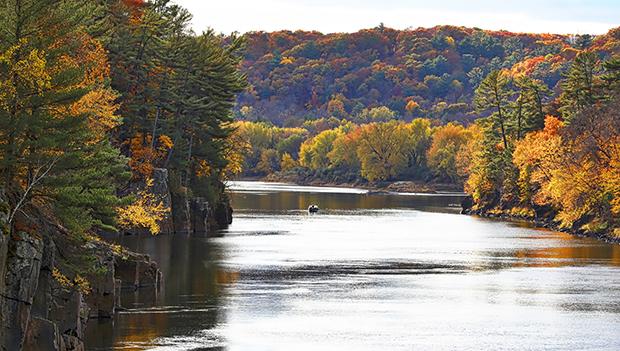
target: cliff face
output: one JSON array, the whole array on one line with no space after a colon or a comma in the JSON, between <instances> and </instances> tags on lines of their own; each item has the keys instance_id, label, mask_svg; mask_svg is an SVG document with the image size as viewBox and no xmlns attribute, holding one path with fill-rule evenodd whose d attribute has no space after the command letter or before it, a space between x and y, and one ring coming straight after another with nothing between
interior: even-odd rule
<instances>
[{"instance_id":1,"label":"cliff face","mask_svg":"<svg viewBox=\"0 0 620 351\"><path fill-rule=\"evenodd\" d=\"M182 186L176 177L170 177L166 169L156 168L153 173L153 185L150 189L154 195L162 200L165 206L169 206L171 210L168 218L164 219L160 225L163 233L206 233L212 230L225 227L232 223L232 209L227 197L223 197L220 201L213 203L203 197L193 196L186 188Z\"/></svg>"},{"instance_id":2,"label":"cliff face","mask_svg":"<svg viewBox=\"0 0 620 351\"><path fill-rule=\"evenodd\" d=\"M85 325L89 318L110 318L119 306L121 289L133 290L147 288L158 291L161 283L161 274L156 264L146 256L124 251L103 242L72 239L64 229L50 224L40 227L33 233L18 231L10 235L4 231L0 236L0 351L31 350L84 350L83 339ZM85 283L77 278L68 279L77 274L68 267L82 264ZM6 212L0 215L0 227L6 227ZM92 261L86 265L76 257L87 257Z\"/></svg>"},{"instance_id":3,"label":"cliff face","mask_svg":"<svg viewBox=\"0 0 620 351\"><path fill-rule=\"evenodd\" d=\"M129 186L128 193L138 193L145 190L156 198L166 208L170 209L169 214L159 222L160 233L165 234L181 233L185 234L192 233L207 233L212 230L223 228L232 223L232 209L226 196L220 196L221 200L211 201L204 197L193 195L186 187L182 186L178 178L174 174L170 174L168 170L163 168L154 168L151 178L153 183L149 186L142 182L134 182ZM148 230L144 228L127 230L131 234L148 234Z\"/></svg>"},{"instance_id":4,"label":"cliff face","mask_svg":"<svg viewBox=\"0 0 620 351\"><path fill-rule=\"evenodd\" d=\"M121 290L152 289L157 293L162 283L162 275L156 263L147 256L133 253L95 238L85 239L75 239L64 229L40 217L27 225L31 229L9 231L7 206L0 188L0 351L33 350L84 350L83 338L85 326L89 318L111 318L120 303ZM232 209L227 199L213 205L205 198L193 197L182 191L171 191L167 169L156 169L153 176L154 182L150 189L171 211L169 217L164 219L160 225L164 233L184 232L202 233L229 225L232 221ZM141 187L137 184L133 191Z\"/></svg>"}]
</instances>

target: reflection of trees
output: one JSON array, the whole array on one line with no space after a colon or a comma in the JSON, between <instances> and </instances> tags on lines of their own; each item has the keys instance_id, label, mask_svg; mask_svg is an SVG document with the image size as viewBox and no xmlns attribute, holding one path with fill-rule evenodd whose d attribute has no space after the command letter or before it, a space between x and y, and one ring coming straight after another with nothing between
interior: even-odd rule
<instances>
[{"instance_id":1,"label":"reflection of trees","mask_svg":"<svg viewBox=\"0 0 620 351\"><path fill-rule=\"evenodd\" d=\"M451 205L460 204L462 197L456 196L408 196L386 195L381 194L375 195L353 194L313 193L276 192L264 194L233 193L232 196L235 209L240 210L252 209L281 211L304 210L311 204L317 204L320 208L345 210L368 209L409 208L424 210L431 208L435 211L440 211Z\"/></svg>"},{"instance_id":2,"label":"reflection of trees","mask_svg":"<svg viewBox=\"0 0 620 351\"><path fill-rule=\"evenodd\" d=\"M174 330L202 330L214 328L222 318L219 314L222 302L223 289L227 284L234 283L238 277L238 272L231 272L221 269L223 250L219 245L208 241L206 237L179 235L161 235L157 237L128 237L122 239L127 246L138 252L149 254L159 265L164 277L164 287L158 296L154 295L152 290L145 289L134 292L125 292L122 297L122 305L131 311L117 315L113 332L114 345L124 345L124 349L131 350L131 345L145 345L158 338L179 334ZM104 335L95 335L92 337L110 338Z\"/></svg>"},{"instance_id":3,"label":"reflection of trees","mask_svg":"<svg viewBox=\"0 0 620 351\"><path fill-rule=\"evenodd\" d=\"M585 264L598 263L603 263L616 266L620 266L620 246L600 243L592 239L582 239L589 241L589 245L548 247L539 249L528 249L518 250L513 253L518 260L514 260L514 267L555 267L570 266L581 263ZM561 242L565 241L567 245L579 245L579 243L575 243L575 237L569 234L562 233L555 234L560 237Z\"/></svg>"}]
</instances>

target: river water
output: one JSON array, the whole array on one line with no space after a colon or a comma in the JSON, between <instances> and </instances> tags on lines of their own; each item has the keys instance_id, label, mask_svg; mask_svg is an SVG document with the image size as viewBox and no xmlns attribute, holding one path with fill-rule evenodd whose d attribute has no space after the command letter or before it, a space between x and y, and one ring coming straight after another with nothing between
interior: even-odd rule
<instances>
[{"instance_id":1,"label":"river water","mask_svg":"<svg viewBox=\"0 0 620 351\"><path fill-rule=\"evenodd\" d=\"M420 194L366 194L363 190L303 187L254 182L231 183L235 222L228 229L205 236L164 235L156 237L123 237L118 240L131 249L150 254L164 272L165 286L158 295L145 291L123 294L122 303L127 309L111 320L90 322L86 338L88 350L517 350L620 350L620 246L532 227L524 223L490 220L458 214L460 198L457 194L428 195ZM314 202L323 209L317 214L308 214L305 208Z\"/></svg>"}]
</instances>

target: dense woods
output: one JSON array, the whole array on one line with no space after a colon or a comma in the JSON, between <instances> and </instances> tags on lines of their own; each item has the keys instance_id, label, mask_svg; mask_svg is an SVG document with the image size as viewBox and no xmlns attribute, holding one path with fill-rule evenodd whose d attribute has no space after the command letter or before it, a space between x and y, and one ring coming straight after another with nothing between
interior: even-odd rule
<instances>
[{"instance_id":1,"label":"dense woods","mask_svg":"<svg viewBox=\"0 0 620 351\"><path fill-rule=\"evenodd\" d=\"M613 110L618 87L619 30L598 37L508 33L448 26L399 31L381 26L351 34L323 34L312 32L251 33L226 37L208 31L197 35L189 29L190 14L184 9L165 1L101 1L93 3L63 2L15 2L2 8L2 116L1 171L10 228L34 208L43 206L74 233L138 226L156 233L168 210L150 191L154 168L167 169L173 202L197 196L215 203L226 202L222 178L240 175L298 174L338 182L405 180L462 184L481 208L519 209L526 214L539 205L552 205L566 226L591 217L608 224L617 217L617 121ZM579 189L576 178L604 177ZM568 200L568 187L575 194ZM232 109L240 122L234 123Z\"/></svg>"},{"instance_id":2,"label":"dense woods","mask_svg":"<svg viewBox=\"0 0 620 351\"><path fill-rule=\"evenodd\" d=\"M230 133L231 111L237 93L244 87L244 76L237 71L242 43L240 38L219 36L210 31L196 35L189 28L190 13L166 0L153 2L104 0L96 2L62 1L20 1L3 2L0 19L0 171L7 204L9 229L14 227L19 219L26 222L34 207L49 209L57 220L75 234L83 234L93 229L114 230L118 225L147 227L156 233L164 211L160 200L147 191L130 191L129 184L142 184L141 189L149 186L154 168L168 169L174 189L185 192L185 196L202 196L216 203L223 200L222 175L228 164L225 157Z\"/></svg>"},{"instance_id":3,"label":"dense woods","mask_svg":"<svg viewBox=\"0 0 620 351\"><path fill-rule=\"evenodd\" d=\"M617 101L619 72L620 32L617 28L599 37L521 34L452 27L398 31L380 27L351 34L322 34L300 32L248 33L249 47L243 64L252 86L238 98L237 115L242 121L237 123L235 152L244 163L236 171L248 175L274 175L270 179L313 179L336 183L350 183L403 180L460 185L474 197L474 211L531 218L537 216L553 219L563 227L596 232L618 232L620 187L619 150L620 123L618 119Z\"/></svg>"},{"instance_id":4,"label":"dense woods","mask_svg":"<svg viewBox=\"0 0 620 351\"><path fill-rule=\"evenodd\" d=\"M248 46L242 66L248 77L250 88L240 96L236 112L239 118L254 121L269 121L278 126L296 127L308 120L333 117L340 119L344 118L358 123L367 121L369 108L386 107L399 119L408 120L418 117L438 119L444 122L455 121L473 121L476 117L473 106L474 91L491 71L506 70L515 75L525 75L539 85L537 94L545 100L549 93L558 93L559 83L579 52L586 49L602 60L618 50L619 29L615 29L602 36L578 35L526 34L448 26L402 30L396 30L380 26L350 34L323 34L315 32L285 31L270 33L258 32L246 34Z\"/></svg>"},{"instance_id":5,"label":"dense woods","mask_svg":"<svg viewBox=\"0 0 620 351\"><path fill-rule=\"evenodd\" d=\"M142 1L136 0L61 1L53 0L9 0L0 2L0 350L84 350L84 329L89 318L110 318L119 305L121 288L159 290L161 272L148 256L136 254L101 238L116 233L204 232L230 223L231 210L222 181L230 163L232 109L237 95L245 86L245 77L239 70L243 41L240 37L219 35L209 31L198 34L189 29L190 13L167 0Z\"/></svg>"}]
</instances>

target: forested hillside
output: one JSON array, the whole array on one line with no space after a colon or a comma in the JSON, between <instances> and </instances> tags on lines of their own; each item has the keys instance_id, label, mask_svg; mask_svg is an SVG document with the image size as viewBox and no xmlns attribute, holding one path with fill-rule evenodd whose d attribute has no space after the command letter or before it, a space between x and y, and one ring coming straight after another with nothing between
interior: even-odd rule
<instances>
[{"instance_id":1,"label":"forested hillside","mask_svg":"<svg viewBox=\"0 0 620 351\"><path fill-rule=\"evenodd\" d=\"M248 35L250 45L243 66L249 77L250 89L239 98L238 113L240 118L235 135L235 171L250 175L268 175L270 179L303 182L362 184L401 181L414 181L425 186L454 184L472 195L474 212L544 219L575 231L612 232L617 236L620 213L620 120L618 106L620 79L620 28L599 37L519 34L450 27L407 31L377 28L352 34L325 35L299 32L253 33Z\"/></svg>"},{"instance_id":2,"label":"forested hillside","mask_svg":"<svg viewBox=\"0 0 620 351\"><path fill-rule=\"evenodd\" d=\"M470 28L443 26L399 31L380 26L350 34L322 34L315 32L295 32L285 31L270 33L257 32L247 34L248 46L242 66L248 77L250 88L238 100L237 113L242 119L269 121L279 126L299 126L304 120L333 117L358 122L369 121L366 109L383 106L389 108L398 119L410 120L415 117L424 117L446 121L471 121L477 117L471 114L474 91L486 75L494 70L505 69L517 74L524 74L543 83L552 92L557 92L558 83L579 50L591 49L602 59L619 50L620 29L614 29L606 35L595 37L588 35L574 36L496 32Z\"/></svg>"}]
</instances>

